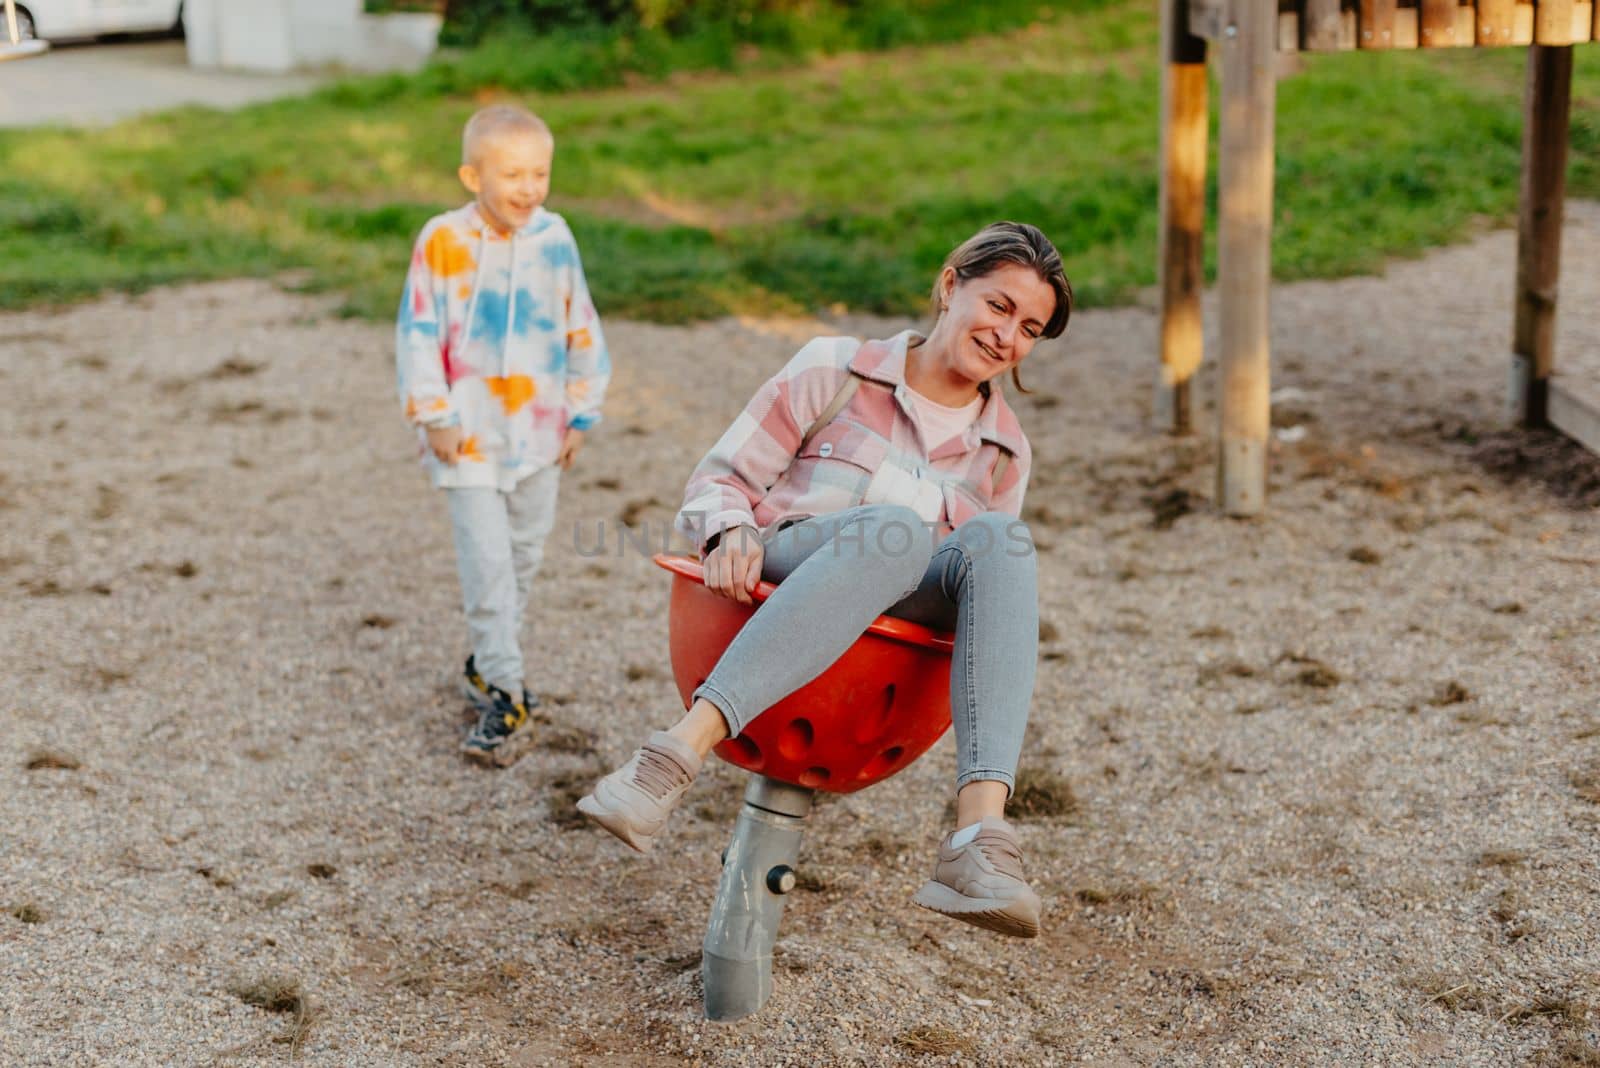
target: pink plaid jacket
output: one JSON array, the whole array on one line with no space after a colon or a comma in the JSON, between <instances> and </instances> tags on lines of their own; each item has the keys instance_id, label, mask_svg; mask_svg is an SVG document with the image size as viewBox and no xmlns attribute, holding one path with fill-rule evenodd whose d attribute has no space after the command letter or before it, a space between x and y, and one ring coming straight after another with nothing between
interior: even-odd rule
<instances>
[{"instance_id":1,"label":"pink plaid jacket","mask_svg":"<svg viewBox=\"0 0 1600 1068\"><path fill-rule=\"evenodd\" d=\"M908 330L887 340L861 342L853 338L825 337L809 341L756 395L693 471L676 524L703 552L707 539L741 523L769 534L783 521L833 513L864 504L887 503L909 505L943 536L974 516L989 510L1019 516L1031 466L1031 448L997 383L991 387L975 424L959 436L938 442L925 441L905 383L906 347L915 334ZM852 371L864 380L842 411L801 446L806 429L821 415ZM991 483L1001 450L1011 453L998 487Z\"/></svg>"}]
</instances>

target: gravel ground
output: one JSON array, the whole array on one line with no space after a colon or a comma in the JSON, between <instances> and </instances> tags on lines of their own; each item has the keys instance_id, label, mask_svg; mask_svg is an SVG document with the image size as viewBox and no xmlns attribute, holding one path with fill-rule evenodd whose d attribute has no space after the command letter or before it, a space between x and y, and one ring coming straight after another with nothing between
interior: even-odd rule
<instances>
[{"instance_id":1,"label":"gravel ground","mask_svg":"<svg viewBox=\"0 0 1600 1068\"><path fill-rule=\"evenodd\" d=\"M1024 765L1030 814L1018 820L1032 878L1048 902L1044 938L1004 943L910 906L943 825L953 759L948 739L896 780L818 807L777 955L777 992L763 1013L731 1027L699 1019L698 945L743 773L711 766L657 856L643 860L574 821L573 798L675 707L664 651L665 576L614 540L619 519L661 538L689 468L758 383L814 330L886 334L901 323L726 321L685 328L610 323L618 371L606 423L567 480L529 646L548 715L532 752L502 772L468 767L455 753L464 722L452 681L465 648L443 504L418 471L394 402L388 328L334 318L331 302L255 281L209 284L0 317L6 411L0 466L0 646L7 650L0 690L0 1062L9 1065L518 1065L611 1064L1592 1065L1600 1063L1600 631L1600 462L1553 438L1501 430L1515 238L1503 231L1369 278L1282 286L1275 292L1276 422L1269 515L1230 521L1210 509L1211 445L1147 430L1156 322L1148 306L1085 313L1026 367L1035 395L1018 402L1039 463L1028 511L1042 551L1043 665ZM1599 206L1570 205L1559 346L1600 362Z\"/></svg>"}]
</instances>

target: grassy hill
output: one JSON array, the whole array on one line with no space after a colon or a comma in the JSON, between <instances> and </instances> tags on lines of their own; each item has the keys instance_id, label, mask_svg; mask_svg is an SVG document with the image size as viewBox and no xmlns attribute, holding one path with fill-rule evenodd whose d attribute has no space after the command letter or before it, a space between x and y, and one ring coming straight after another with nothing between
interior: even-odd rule
<instances>
[{"instance_id":1,"label":"grassy hill","mask_svg":"<svg viewBox=\"0 0 1600 1068\"><path fill-rule=\"evenodd\" d=\"M345 291L352 314L391 315L413 234L429 215L466 199L454 180L460 123L484 101L512 95L544 114L558 136L553 207L573 223L602 313L674 321L745 311L800 310L839 303L884 313L917 309L943 252L979 226L1000 217L1035 221L1058 242L1085 303L1112 303L1154 280L1158 79L1154 7L1117 1L1041 7L1031 25L964 41L803 58L746 45L715 64L610 38L588 51L512 35L409 76L351 79L308 97L224 113L191 107L95 131L33 130L0 133L0 305L13 306L184 279L308 269L309 284ZM1514 213L1519 170L1523 49L1311 56L1279 89L1275 272L1282 278L1360 273ZM1600 196L1600 67L1576 63L1570 193Z\"/></svg>"}]
</instances>

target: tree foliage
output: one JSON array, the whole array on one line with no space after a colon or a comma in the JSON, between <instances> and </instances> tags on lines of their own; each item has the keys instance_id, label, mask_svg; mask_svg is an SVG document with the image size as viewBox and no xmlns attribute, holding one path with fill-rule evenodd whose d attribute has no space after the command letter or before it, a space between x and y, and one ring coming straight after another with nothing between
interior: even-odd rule
<instances>
[{"instance_id":1,"label":"tree foliage","mask_svg":"<svg viewBox=\"0 0 1600 1068\"><path fill-rule=\"evenodd\" d=\"M493 26L511 24L539 30L593 26L622 26L679 33L711 25L746 26L773 18L818 16L830 21L872 15L877 8L893 14L904 14L929 5L927 0L446 0L446 37L457 43L475 43Z\"/></svg>"}]
</instances>

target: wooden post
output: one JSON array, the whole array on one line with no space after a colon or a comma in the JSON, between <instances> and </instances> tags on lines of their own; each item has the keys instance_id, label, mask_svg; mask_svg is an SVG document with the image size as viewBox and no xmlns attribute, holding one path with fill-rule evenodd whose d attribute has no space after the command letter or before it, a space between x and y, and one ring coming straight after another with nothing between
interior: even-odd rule
<instances>
[{"instance_id":1,"label":"wooden post","mask_svg":"<svg viewBox=\"0 0 1600 1068\"><path fill-rule=\"evenodd\" d=\"M1160 365L1154 407L1158 427L1181 435L1192 429L1192 379L1203 359L1201 303L1207 154L1208 96L1205 41L1189 32L1186 18L1187 0L1162 0L1162 87L1160 202Z\"/></svg>"},{"instance_id":2,"label":"wooden post","mask_svg":"<svg viewBox=\"0 0 1600 1068\"><path fill-rule=\"evenodd\" d=\"M1561 46L1572 44L1575 18L1573 0L1537 0L1535 7L1535 20L1534 41L1540 45Z\"/></svg>"},{"instance_id":3,"label":"wooden post","mask_svg":"<svg viewBox=\"0 0 1600 1068\"><path fill-rule=\"evenodd\" d=\"M1548 386L1554 366L1554 329L1558 282L1571 85L1572 47L1530 45L1524 107L1525 120L1518 234L1517 286L1510 401L1512 419L1524 425L1541 426L1548 421Z\"/></svg>"},{"instance_id":4,"label":"wooden post","mask_svg":"<svg viewBox=\"0 0 1600 1068\"><path fill-rule=\"evenodd\" d=\"M1333 51L1339 48L1342 30L1341 21L1341 6L1338 0L1305 0L1305 16L1302 22L1302 40L1304 49L1310 51Z\"/></svg>"},{"instance_id":5,"label":"wooden post","mask_svg":"<svg viewBox=\"0 0 1600 1068\"><path fill-rule=\"evenodd\" d=\"M1419 46L1420 20L1418 7L1396 7L1390 37L1390 47L1394 49L1407 50L1416 50Z\"/></svg>"},{"instance_id":6,"label":"wooden post","mask_svg":"<svg viewBox=\"0 0 1600 1068\"><path fill-rule=\"evenodd\" d=\"M1395 0L1359 0L1359 47L1363 49L1384 50L1394 47L1394 29L1397 5Z\"/></svg>"},{"instance_id":7,"label":"wooden post","mask_svg":"<svg viewBox=\"0 0 1600 1068\"><path fill-rule=\"evenodd\" d=\"M1456 44L1456 27L1459 5L1456 0L1421 0L1420 31L1420 45L1427 48L1450 47Z\"/></svg>"},{"instance_id":8,"label":"wooden post","mask_svg":"<svg viewBox=\"0 0 1600 1068\"><path fill-rule=\"evenodd\" d=\"M1505 46L1513 42L1515 23L1515 0L1479 0L1477 7L1477 44L1481 46Z\"/></svg>"},{"instance_id":9,"label":"wooden post","mask_svg":"<svg viewBox=\"0 0 1600 1068\"><path fill-rule=\"evenodd\" d=\"M1269 312L1275 95L1276 0L1239 0L1221 45L1222 61L1219 179L1219 286L1221 298L1221 376L1218 502L1229 515L1257 515L1264 507L1269 410L1270 366Z\"/></svg>"}]
</instances>

